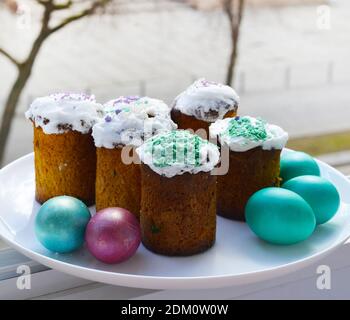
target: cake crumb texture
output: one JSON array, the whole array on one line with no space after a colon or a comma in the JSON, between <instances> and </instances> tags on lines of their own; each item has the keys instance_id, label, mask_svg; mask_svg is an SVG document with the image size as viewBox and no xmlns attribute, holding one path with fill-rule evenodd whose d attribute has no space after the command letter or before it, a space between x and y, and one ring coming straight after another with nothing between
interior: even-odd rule
<instances>
[{"instance_id":1,"label":"cake crumb texture","mask_svg":"<svg viewBox=\"0 0 350 320\"><path fill-rule=\"evenodd\" d=\"M170 178L164 177L154 172L147 165L141 164L142 183L141 208L140 220L142 235L142 242L148 249L156 253L173 256L174 255L181 256L192 255L206 250L212 246L215 241L216 225L216 177L206 172L202 172L195 174L187 173Z\"/></svg>"},{"instance_id":2,"label":"cake crumb texture","mask_svg":"<svg viewBox=\"0 0 350 320\"><path fill-rule=\"evenodd\" d=\"M36 189L36 201L43 203L54 196L67 195L75 197L81 200L88 206L93 205L95 201L96 154L93 138L90 134L85 134L75 131L68 131L62 134L45 134L41 127L34 127L34 141L35 163Z\"/></svg>"},{"instance_id":3,"label":"cake crumb texture","mask_svg":"<svg viewBox=\"0 0 350 320\"><path fill-rule=\"evenodd\" d=\"M109 207L119 207L127 209L139 219L141 191L141 180L140 165L134 163L128 164L124 164L121 157L123 148L119 147L112 149L101 147L97 149L97 166L96 189L96 210L100 210Z\"/></svg>"},{"instance_id":4,"label":"cake crumb texture","mask_svg":"<svg viewBox=\"0 0 350 320\"><path fill-rule=\"evenodd\" d=\"M227 218L237 220L245 220L245 207L248 200L255 192L266 187L278 187L280 184L279 173L280 175L280 156L281 150L274 149L270 150L263 150L260 146L245 152L236 152L230 151L229 156L229 170L226 175L217 176L217 210L218 214Z\"/></svg>"}]
</instances>

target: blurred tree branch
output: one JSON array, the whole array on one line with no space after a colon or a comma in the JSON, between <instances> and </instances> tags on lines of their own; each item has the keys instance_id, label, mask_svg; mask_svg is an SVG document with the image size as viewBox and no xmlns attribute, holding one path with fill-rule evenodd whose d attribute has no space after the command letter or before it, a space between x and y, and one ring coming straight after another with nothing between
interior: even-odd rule
<instances>
[{"instance_id":1,"label":"blurred tree branch","mask_svg":"<svg viewBox=\"0 0 350 320\"><path fill-rule=\"evenodd\" d=\"M69 0L57 3L55 0L33 0L38 4L43 6L43 14L42 14L40 31L34 41L27 57L22 62L18 61L4 49L0 49L0 53L15 65L17 66L18 72L16 79L10 91L5 103L0 125L0 164L3 162L5 147L15 113L15 111L23 90L30 77L34 63L43 44L49 36L73 22L94 14L98 11L99 8L103 8L115 0L88 0L84 1L74 0ZM79 9L78 13L74 13L69 15L56 25L54 27L50 27L50 23L53 13L57 11L68 11L72 10L75 12ZM84 9L80 7L84 5Z\"/></svg>"},{"instance_id":2,"label":"blurred tree branch","mask_svg":"<svg viewBox=\"0 0 350 320\"><path fill-rule=\"evenodd\" d=\"M232 85L235 73L235 69L238 52L238 45L240 30L245 2L244 0L223 0L223 7L224 11L228 18L230 27L231 50L230 54L227 72L226 77L226 85Z\"/></svg>"},{"instance_id":3,"label":"blurred tree branch","mask_svg":"<svg viewBox=\"0 0 350 320\"><path fill-rule=\"evenodd\" d=\"M190 7L196 10L212 10L217 8L221 8L226 16L228 20L229 24L230 46L229 60L227 66L225 79L225 83L231 86L234 79L236 62L238 54L238 46L240 30L243 14L245 4L245 0L214 0L210 1L192 0L184 0L184 2L188 3Z\"/></svg>"},{"instance_id":4,"label":"blurred tree branch","mask_svg":"<svg viewBox=\"0 0 350 320\"><path fill-rule=\"evenodd\" d=\"M54 4L53 1L49 0L37 0L38 3L44 6L48 6L52 5L55 11L58 10L64 10L69 8L73 5L73 1L68 0L66 3Z\"/></svg>"},{"instance_id":5,"label":"blurred tree branch","mask_svg":"<svg viewBox=\"0 0 350 320\"><path fill-rule=\"evenodd\" d=\"M1 54L11 61L14 64L18 67L20 63L10 54L6 51L4 49L0 48L0 54Z\"/></svg>"},{"instance_id":6,"label":"blurred tree branch","mask_svg":"<svg viewBox=\"0 0 350 320\"><path fill-rule=\"evenodd\" d=\"M69 17L64 20L59 24L56 26L50 29L49 30L50 33L53 33L59 30L69 24L84 17L94 14L98 9L104 7L107 3L111 1L112 0L100 0L92 3L92 5L88 8L75 15L73 15ZM71 1L69 1L65 4L69 6L68 9L71 5Z\"/></svg>"}]
</instances>

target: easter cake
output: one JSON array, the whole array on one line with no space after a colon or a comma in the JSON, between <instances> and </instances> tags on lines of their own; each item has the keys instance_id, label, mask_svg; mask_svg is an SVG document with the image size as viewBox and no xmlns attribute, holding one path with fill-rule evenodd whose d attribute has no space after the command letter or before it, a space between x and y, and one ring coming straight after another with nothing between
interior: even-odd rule
<instances>
[{"instance_id":1,"label":"easter cake","mask_svg":"<svg viewBox=\"0 0 350 320\"><path fill-rule=\"evenodd\" d=\"M228 166L228 170L227 174L218 176L217 191L217 211L219 215L236 220L244 220L244 210L249 197L257 191L263 188L276 186L280 186L280 154L288 139L288 134L281 128L275 125L269 124L263 120L247 116L241 117L229 118L217 121L210 126L210 134L211 138L217 138L222 150L229 147L228 159L222 156L221 162L227 161Z\"/></svg>"},{"instance_id":2,"label":"easter cake","mask_svg":"<svg viewBox=\"0 0 350 320\"><path fill-rule=\"evenodd\" d=\"M185 130L178 130L158 135L148 140L136 150L142 162L141 167L141 182L142 186L140 219L143 244L150 250L159 254L183 256L190 255L204 251L211 247L215 243L216 223L216 176L209 173L219 161L219 150L215 145Z\"/></svg>"},{"instance_id":3,"label":"easter cake","mask_svg":"<svg viewBox=\"0 0 350 320\"><path fill-rule=\"evenodd\" d=\"M32 121L34 130L35 175L36 179L36 200L41 203L55 196L66 195L75 197L90 205L94 204L95 197L96 152L90 129L99 119L102 115L102 106L96 102L94 96L82 94L58 93L35 99L25 114L28 119Z\"/></svg>"},{"instance_id":4,"label":"easter cake","mask_svg":"<svg viewBox=\"0 0 350 320\"><path fill-rule=\"evenodd\" d=\"M121 207L131 211L137 217L139 217L140 206L141 186L141 176L137 155L133 153L135 147L139 146L143 143L144 139L158 133L171 130L176 129L176 125L172 121L170 117L170 108L161 100L144 97L128 96L130 97L120 97L114 100L109 101L104 107L105 114L104 118L93 127L92 133L97 149L96 198L96 210L111 207Z\"/></svg>"},{"instance_id":5,"label":"easter cake","mask_svg":"<svg viewBox=\"0 0 350 320\"><path fill-rule=\"evenodd\" d=\"M34 231L38 241L48 250L59 253L70 253L85 247L95 258L104 263L119 263L133 257L142 240L144 247L155 253L168 256L189 256L209 250L216 242L217 214L229 219L247 222L246 226L259 238L274 245L292 245L308 239L320 225L328 222L334 217L341 205L341 199L336 186L322 176L318 161L305 153L286 150L281 154L288 140L288 133L278 126L271 124L260 118L236 115L239 99L234 90L230 87L200 79L176 98L172 109L161 100L136 96L122 96L101 105L91 95L59 93L35 99L26 113L34 128L35 174L36 198L42 205L34 220ZM225 232L236 234L244 223L225 223L226 219L218 221L224 225L218 256L226 256L219 252L227 239ZM96 213L92 218L87 205L96 204ZM210 140L200 136L199 128L209 135ZM194 135L189 129L197 130Z\"/></svg>"},{"instance_id":6,"label":"easter cake","mask_svg":"<svg viewBox=\"0 0 350 320\"><path fill-rule=\"evenodd\" d=\"M176 98L172 110L172 118L178 125L179 129L191 129L195 132L201 129L205 131L207 138L208 136L208 130L210 123L215 122L216 120L235 116L237 112L239 102L239 98L235 91L229 86L206 80L202 78L196 81Z\"/></svg>"}]
</instances>

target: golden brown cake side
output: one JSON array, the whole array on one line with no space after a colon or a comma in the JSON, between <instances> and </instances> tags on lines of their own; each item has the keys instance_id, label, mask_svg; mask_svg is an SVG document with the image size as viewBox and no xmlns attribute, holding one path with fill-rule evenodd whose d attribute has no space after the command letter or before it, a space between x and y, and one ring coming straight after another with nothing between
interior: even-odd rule
<instances>
[{"instance_id":1,"label":"golden brown cake side","mask_svg":"<svg viewBox=\"0 0 350 320\"><path fill-rule=\"evenodd\" d=\"M201 137L207 139L209 136L209 127L211 123L206 121L200 120L194 117L195 116L190 116L183 113L178 110L173 108L171 112L171 117L174 122L178 125L178 129L182 129L186 130L191 129L196 133L199 129L204 129L206 133L207 137ZM225 114L224 118L233 117L237 116L236 115L236 111L232 110Z\"/></svg>"},{"instance_id":2,"label":"golden brown cake side","mask_svg":"<svg viewBox=\"0 0 350 320\"><path fill-rule=\"evenodd\" d=\"M158 254L183 256L195 254L206 250L212 246L215 241L216 225L216 177L204 172L193 174L187 173L169 178L159 175L153 171L146 165L141 164L141 171L142 184L141 193L141 212L140 219L142 235L142 243L150 250Z\"/></svg>"},{"instance_id":3,"label":"golden brown cake side","mask_svg":"<svg viewBox=\"0 0 350 320\"><path fill-rule=\"evenodd\" d=\"M93 138L89 133L85 134L75 131L70 131L60 134L45 134L40 126L36 128L34 124L34 131L35 174L36 178L36 200L41 203L53 197L63 195L67 195L75 197L81 200L87 205L93 205L95 201L96 154Z\"/></svg>"},{"instance_id":4,"label":"golden brown cake side","mask_svg":"<svg viewBox=\"0 0 350 320\"><path fill-rule=\"evenodd\" d=\"M102 147L97 149L97 163L96 186L96 210L98 210L109 207L121 207L126 209L133 213L139 219L141 191L141 181L140 165L132 163L130 164L124 164L121 159L122 147L118 148L110 149Z\"/></svg>"},{"instance_id":5,"label":"golden brown cake side","mask_svg":"<svg viewBox=\"0 0 350 320\"><path fill-rule=\"evenodd\" d=\"M245 216L244 212L246 203L252 194L261 189L266 187L279 186L280 182L279 176L280 172L280 156L281 150L264 150L260 147L255 148L244 152L229 152L229 170L226 175L217 176L217 213L227 218L237 220L245 220Z\"/></svg>"}]
</instances>

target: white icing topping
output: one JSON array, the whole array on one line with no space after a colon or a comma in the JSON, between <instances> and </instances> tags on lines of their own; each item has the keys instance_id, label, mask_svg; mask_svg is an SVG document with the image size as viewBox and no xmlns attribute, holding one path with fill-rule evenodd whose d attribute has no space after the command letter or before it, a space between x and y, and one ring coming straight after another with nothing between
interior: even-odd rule
<instances>
[{"instance_id":1,"label":"white icing topping","mask_svg":"<svg viewBox=\"0 0 350 320\"><path fill-rule=\"evenodd\" d=\"M136 99L131 99L131 97L122 97L110 101L105 104L105 117L94 126L92 132L96 147L103 147L111 149L123 145L127 145L138 146L142 144L144 140L158 133L163 132L170 131L178 127L170 118L170 109L163 101L146 97Z\"/></svg>"},{"instance_id":2,"label":"white icing topping","mask_svg":"<svg viewBox=\"0 0 350 320\"><path fill-rule=\"evenodd\" d=\"M252 149L256 147L260 147L265 150L278 149L283 149L287 142L288 138L288 133L278 126L277 125L269 124L262 120L247 116L242 117L228 118L222 120L218 120L209 126L210 137L214 139L217 137L221 145L225 145L229 146L230 150L237 152L243 152ZM234 124L235 128L231 125Z\"/></svg>"},{"instance_id":3,"label":"white icing topping","mask_svg":"<svg viewBox=\"0 0 350 320\"><path fill-rule=\"evenodd\" d=\"M208 81L204 79L200 79L196 81L175 99L174 108L185 114L207 122L213 122L218 119L222 119L228 111L235 110L237 109L239 102L239 97L233 88L217 83Z\"/></svg>"},{"instance_id":4,"label":"white icing topping","mask_svg":"<svg viewBox=\"0 0 350 320\"><path fill-rule=\"evenodd\" d=\"M199 172L208 172L212 170L219 161L220 154L217 146L193 134L186 130L176 130L163 134L159 134L148 140L142 145L135 150L143 163L149 166L152 170L160 175L170 178L177 175L181 175L185 173L195 174Z\"/></svg>"},{"instance_id":5,"label":"white icing topping","mask_svg":"<svg viewBox=\"0 0 350 320\"><path fill-rule=\"evenodd\" d=\"M138 96L121 96L119 97L111 100L104 104L104 110L105 114L113 113L117 111L122 110L129 107L129 105L136 101L143 99ZM170 108L166 105L165 105L168 110ZM164 104L162 101L158 100L160 102Z\"/></svg>"},{"instance_id":6,"label":"white icing topping","mask_svg":"<svg viewBox=\"0 0 350 320\"><path fill-rule=\"evenodd\" d=\"M80 132L84 134L89 132L92 127L99 119L103 114L103 109L102 105L97 103L93 95L61 93L57 93L48 96L36 98L25 113L26 118L32 120L36 127L41 127L46 134L60 134L72 130Z\"/></svg>"}]
</instances>

